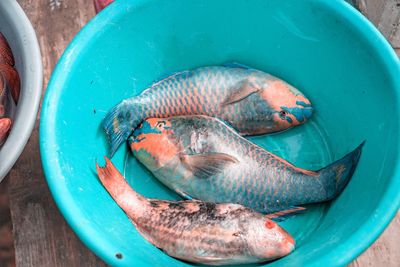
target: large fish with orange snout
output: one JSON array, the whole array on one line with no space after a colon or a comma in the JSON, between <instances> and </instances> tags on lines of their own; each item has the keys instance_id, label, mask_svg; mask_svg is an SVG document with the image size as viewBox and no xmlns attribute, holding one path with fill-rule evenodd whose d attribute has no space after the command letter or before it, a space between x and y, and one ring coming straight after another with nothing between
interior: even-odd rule
<instances>
[{"instance_id":1,"label":"large fish with orange snout","mask_svg":"<svg viewBox=\"0 0 400 267\"><path fill-rule=\"evenodd\" d=\"M360 157L362 145L341 159L318 171L312 171L299 168L243 138L235 131L219 119L205 116L182 116L167 118L150 118L146 120L137 128L129 139L130 147L137 159L143 164L164 184L184 197L198 199L204 201L222 203L238 203L260 212L270 213L281 210L291 210L295 206L327 201L333 199L344 189L353 173Z\"/></svg>"},{"instance_id":2,"label":"large fish with orange snout","mask_svg":"<svg viewBox=\"0 0 400 267\"><path fill-rule=\"evenodd\" d=\"M112 197L132 221L139 233L152 244L161 249L170 256L190 262L213 265L242 264L262 262L282 257L293 251L295 244L294 240L284 229L264 215L237 204L219 204L196 201L167 201L145 198L133 190L110 161L106 158L106 166L102 168L97 165L97 171L101 182Z\"/></svg>"},{"instance_id":3,"label":"large fish with orange snout","mask_svg":"<svg viewBox=\"0 0 400 267\"><path fill-rule=\"evenodd\" d=\"M123 101L110 110L103 121L103 127L108 137L112 156L120 145L126 140L132 132L145 118L152 117L161 118L182 115L206 115L220 118L226 121L243 135L254 135L282 131L305 122L312 114L312 108L309 100L299 91L287 83L267 73L234 63L224 66L217 66L203 67L188 71L179 72L154 84L139 95Z\"/></svg>"}]
</instances>

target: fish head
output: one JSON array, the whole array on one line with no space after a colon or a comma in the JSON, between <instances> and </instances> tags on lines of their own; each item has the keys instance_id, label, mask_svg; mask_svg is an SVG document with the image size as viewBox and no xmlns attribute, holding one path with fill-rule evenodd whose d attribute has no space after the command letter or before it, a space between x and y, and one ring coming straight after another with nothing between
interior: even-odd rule
<instances>
[{"instance_id":1,"label":"fish head","mask_svg":"<svg viewBox=\"0 0 400 267\"><path fill-rule=\"evenodd\" d=\"M171 137L173 133L169 119L155 118L148 118L138 126L128 140L130 148L135 157L151 171L155 171L163 166L176 156L178 152L177 146Z\"/></svg>"},{"instance_id":2,"label":"fish head","mask_svg":"<svg viewBox=\"0 0 400 267\"><path fill-rule=\"evenodd\" d=\"M295 242L292 236L275 222L267 218L260 220L256 221L249 230L250 241L249 243L253 252L255 256L261 259L266 259L270 260L285 256L293 251L295 247Z\"/></svg>"},{"instance_id":3,"label":"fish head","mask_svg":"<svg viewBox=\"0 0 400 267\"><path fill-rule=\"evenodd\" d=\"M304 123L313 115L313 108L310 101L297 89L283 81L278 79L266 79L262 84L261 96L271 110L269 114L272 114L273 125L271 130L274 132L281 131Z\"/></svg>"}]
</instances>

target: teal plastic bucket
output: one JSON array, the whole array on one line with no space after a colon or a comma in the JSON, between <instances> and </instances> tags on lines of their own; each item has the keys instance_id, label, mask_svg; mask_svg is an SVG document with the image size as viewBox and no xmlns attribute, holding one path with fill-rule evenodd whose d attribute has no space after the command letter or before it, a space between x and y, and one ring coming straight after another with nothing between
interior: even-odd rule
<instances>
[{"instance_id":1,"label":"teal plastic bucket","mask_svg":"<svg viewBox=\"0 0 400 267\"><path fill-rule=\"evenodd\" d=\"M309 97L315 108L315 114L310 122L280 134L257 137L252 140L301 167L317 169L342 156L366 140L359 166L344 192L332 203L309 206L307 212L289 219L282 224L297 240L297 248L293 253L269 264L273 266L338 266L347 264L369 246L385 228L399 207L399 110L400 70L399 61L389 45L373 26L345 1L323 1L311 0L297 1L261 0L243 1L216 0L182 1L120 0L111 5L98 15L79 33L66 50L51 78L43 105L40 133L41 156L48 184L56 202L69 224L86 245L110 265L131 266L187 266L191 264L170 257L153 246L142 237L99 182L94 170L96 160L101 160L108 151L105 137L99 125L108 110L123 99L139 93L154 81L170 73L195 67L235 61L272 73L299 88ZM164 187L128 154L124 146L112 160L136 190L147 196L163 199L178 199L176 195Z\"/></svg>"}]
</instances>

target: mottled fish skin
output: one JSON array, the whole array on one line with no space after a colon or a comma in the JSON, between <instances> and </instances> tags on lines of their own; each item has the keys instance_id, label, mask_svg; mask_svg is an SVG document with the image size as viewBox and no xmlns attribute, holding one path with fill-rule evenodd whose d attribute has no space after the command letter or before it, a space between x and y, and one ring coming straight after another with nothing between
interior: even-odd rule
<instances>
[{"instance_id":1,"label":"mottled fish skin","mask_svg":"<svg viewBox=\"0 0 400 267\"><path fill-rule=\"evenodd\" d=\"M302 93L282 80L263 72L236 64L230 67L218 66L204 67L188 71L179 72L154 84L139 95L121 102L108 113L103 122L103 127L108 136L112 155L120 145L145 118L152 117L162 118L180 115L204 115L218 117L228 122L243 135L254 135L282 131L305 122L312 114L312 108L310 102Z\"/></svg>"},{"instance_id":2,"label":"mottled fish skin","mask_svg":"<svg viewBox=\"0 0 400 267\"><path fill-rule=\"evenodd\" d=\"M312 171L298 168L286 161L243 138L231 128L218 119L204 116L182 116L163 119L150 118L145 121L134 131L133 135L129 140L131 150L138 160L143 164L163 183L183 196L204 201L224 203L238 203L260 212L269 213L292 208L294 206L321 202L331 200L339 194L347 184L359 160L362 145L341 159L318 171Z\"/></svg>"},{"instance_id":3,"label":"mottled fish skin","mask_svg":"<svg viewBox=\"0 0 400 267\"><path fill-rule=\"evenodd\" d=\"M175 202L152 199L148 199L140 195L133 190L110 161L106 158L106 166L102 168L97 165L97 171L101 182L116 202L126 213L142 236L169 255L176 258L197 263L214 265L241 264L261 262L283 257L293 251L295 243L291 236L277 224L261 214L240 205L232 204L217 204L198 201L179 201Z\"/></svg>"}]
</instances>

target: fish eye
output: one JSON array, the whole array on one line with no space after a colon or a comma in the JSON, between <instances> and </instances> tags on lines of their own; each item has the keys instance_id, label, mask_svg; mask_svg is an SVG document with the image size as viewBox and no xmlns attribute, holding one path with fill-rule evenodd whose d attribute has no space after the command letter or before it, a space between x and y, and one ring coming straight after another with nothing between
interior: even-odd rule
<instances>
[{"instance_id":1,"label":"fish eye","mask_svg":"<svg viewBox=\"0 0 400 267\"><path fill-rule=\"evenodd\" d=\"M281 117L284 117L288 115L287 111L281 110L279 113Z\"/></svg>"},{"instance_id":2,"label":"fish eye","mask_svg":"<svg viewBox=\"0 0 400 267\"><path fill-rule=\"evenodd\" d=\"M269 229L270 229L274 228L275 224L274 222L268 220L265 222L265 226Z\"/></svg>"},{"instance_id":3,"label":"fish eye","mask_svg":"<svg viewBox=\"0 0 400 267\"><path fill-rule=\"evenodd\" d=\"M156 128L160 129L164 127L166 123L165 121L159 121L158 123L157 121Z\"/></svg>"}]
</instances>

